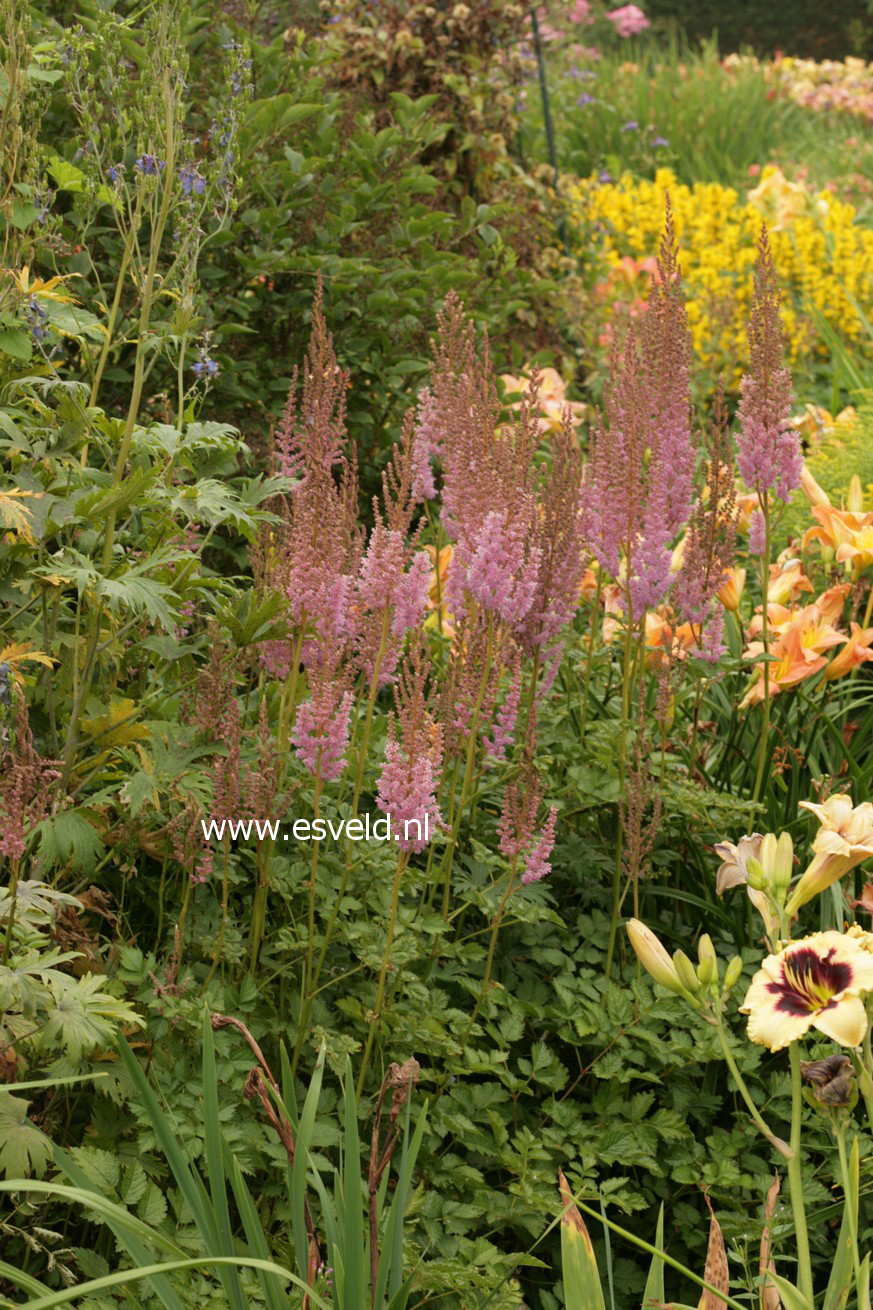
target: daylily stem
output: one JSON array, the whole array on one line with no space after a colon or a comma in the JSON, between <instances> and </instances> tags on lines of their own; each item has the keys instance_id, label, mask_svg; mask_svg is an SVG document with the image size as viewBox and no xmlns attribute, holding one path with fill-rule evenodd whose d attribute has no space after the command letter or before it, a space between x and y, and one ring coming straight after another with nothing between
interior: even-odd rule
<instances>
[{"instance_id":1,"label":"daylily stem","mask_svg":"<svg viewBox=\"0 0 873 1310\"><path fill-rule=\"evenodd\" d=\"M834 1115L834 1134L837 1142L842 1182L844 1193L844 1204L847 1208L857 1294L860 1296L862 1284L861 1265L858 1244L858 1216L856 1208L851 1203L851 1197L855 1190L851 1185L848 1160L846 1155L845 1134L845 1120L838 1109Z\"/></svg>"},{"instance_id":2,"label":"daylily stem","mask_svg":"<svg viewBox=\"0 0 873 1310\"><path fill-rule=\"evenodd\" d=\"M793 1146L789 1147L784 1141L771 1132L759 1112L740 1072L726 1035L722 1018L719 1014L715 1024L724 1057L733 1078L754 1122L762 1134L783 1157L790 1162L792 1158Z\"/></svg>"},{"instance_id":3,"label":"daylily stem","mask_svg":"<svg viewBox=\"0 0 873 1310\"><path fill-rule=\"evenodd\" d=\"M795 1228L797 1250L798 1282L800 1290L810 1306L814 1305L814 1291L805 1205L803 1181L801 1146L802 1112L803 1104L800 1059L797 1043L792 1041L789 1049L792 1083L791 1155L788 1161L788 1172L790 1196Z\"/></svg>"}]
</instances>

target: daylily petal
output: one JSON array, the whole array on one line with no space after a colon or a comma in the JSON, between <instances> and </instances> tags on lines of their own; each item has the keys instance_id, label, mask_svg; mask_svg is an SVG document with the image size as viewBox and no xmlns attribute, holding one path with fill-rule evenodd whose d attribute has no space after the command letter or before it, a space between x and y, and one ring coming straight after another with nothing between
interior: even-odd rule
<instances>
[{"instance_id":1,"label":"daylily petal","mask_svg":"<svg viewBox=\"0 0 873 1310\"><path fill-rule=\"evenodd\" d=\"M860 1045L866 1032L867 1018L865 1006L859 996L845 996L830 1007L820 1012L813 1022L814 1027L832 1040L843 1046L856 1047Z\"/></svg>"},{"instance_id":2,"label":"daylily petal","mask_svg":"<svg viewBox=\"0 0 873 1310\"><path fill-rule=\"evenodd\" d=\"M751 1041L777 1051L804 1036L812 1025L814 1016L810 1014L793 1014L778 1010L769 991L771 981L762 969L755 975L740 1011L749 1015L748 1035Z\"/></svg>"}]
</instances>

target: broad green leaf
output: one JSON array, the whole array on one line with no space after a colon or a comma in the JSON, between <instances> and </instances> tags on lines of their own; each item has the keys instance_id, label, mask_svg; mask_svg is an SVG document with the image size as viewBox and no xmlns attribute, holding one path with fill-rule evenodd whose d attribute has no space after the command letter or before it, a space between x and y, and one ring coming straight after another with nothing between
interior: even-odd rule
<instances>
[{"instance_id":1,"label":"broad green leaf","mask_svg":"<svg viewBox=\"0 0 873 1310\"><path fill-rule=\"evenodd\" d=\"M27 1119L28 1101L11 1095L0 1089L0 1172L7 1178L22 1178L32 1174L41 1176L52 1153L51 1141Z\"/></svg>"}]
</instances>

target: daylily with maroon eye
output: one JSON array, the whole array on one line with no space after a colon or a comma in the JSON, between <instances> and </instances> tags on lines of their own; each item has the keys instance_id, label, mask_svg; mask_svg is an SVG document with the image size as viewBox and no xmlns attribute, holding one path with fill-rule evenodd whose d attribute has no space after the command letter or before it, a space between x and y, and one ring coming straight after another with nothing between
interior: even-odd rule
<instances>
[{"instance_id":1,"label":"daylily with maroon eye","mask_svg":"<svg viewBox=\"0 0 873 1310\"><path fill-rule=\"evenodd\" d=\"M859 1047L867 1030L867 1014L860 994L873 990L873 935L859 933L847 934L828 931L811 935L766 958L748 990L741 1012L749 1016L748 1034L751 1040L775 1052L803 1037L812 1026L841 1046Z\"/></svg>"}]
</instances>

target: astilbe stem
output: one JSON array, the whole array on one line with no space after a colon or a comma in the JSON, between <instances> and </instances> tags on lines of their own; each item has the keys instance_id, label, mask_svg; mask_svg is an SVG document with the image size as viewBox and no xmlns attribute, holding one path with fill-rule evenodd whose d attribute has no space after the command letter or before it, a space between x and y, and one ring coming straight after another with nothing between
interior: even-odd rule
<instances>
[{"instance_id":1,"label":"astilbe stem","mask_svg":"<svg viewBox=\"0 0 873 1310\"><path fill-rule=\"evenodd\" d=\"M741 397L738 410L741 431L737 443L737 464L746 485L758 495L761 517L763 555L761 565L762 589L762 641L764 649L764 693L757 767L752 799L759 800L766 767L770 710L768 589L771 539L774 522L774 500L784 503L800 484L802 461L801 435L790 423L792 391L791 374L783 359L783 326L779 311L780 299L766 225L762 225L755 268L752 307L747 330L751 368L741 381Z\"/></svg>"}]
</instances>

